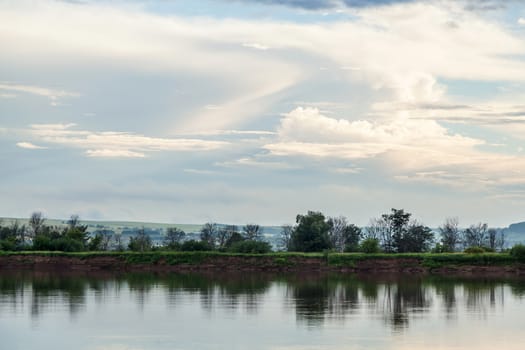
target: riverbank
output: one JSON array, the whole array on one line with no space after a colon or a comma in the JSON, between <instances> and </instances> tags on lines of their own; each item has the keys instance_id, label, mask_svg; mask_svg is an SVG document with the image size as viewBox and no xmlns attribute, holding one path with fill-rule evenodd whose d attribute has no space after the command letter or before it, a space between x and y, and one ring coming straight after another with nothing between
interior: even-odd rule
<instances>
[{"instance_id":1,"label":"riverbank","mask_svg":"<svg viewBox=\"0 0 525 350\"><path fill-rule=\"evenodd\" d=\"M456 253L452 254L369 254L349 253L345 254L329 253L281 253L259 254L236 254L213 252L147 252L143 253L123 252L93 252L75 253L53 252L0 252L0 270L27 269L40 269L62 271L143 271L166 272L201 271L217 271L306 272L327 271L364 274L369 273L391 273L453 275L512 275L525 276L525 265L510 255L493 253L477 254Z\"/></svg>"}]
</instances>

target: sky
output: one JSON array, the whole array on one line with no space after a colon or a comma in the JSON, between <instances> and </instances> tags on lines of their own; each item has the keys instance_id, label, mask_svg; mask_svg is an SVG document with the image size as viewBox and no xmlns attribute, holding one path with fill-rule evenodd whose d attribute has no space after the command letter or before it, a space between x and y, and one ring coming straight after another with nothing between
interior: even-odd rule
<instances>
[{"instance_id":1,"label":"sky","mask_svg":"<svg viewBox=\"0 0 525 350\"><path fill-rule=\"evenodd\" d=\"M296 215L313 209L331 216L343 215L360 226L393 208L403 208L426 225L437 226L448 217L458 217L461 226L482 222L501 227L525 219L525 2L480 0L170 0L158 1L134 0L0 1L0 210L0 217L27 217L35 210L50 218L68 218L72 213L89 220L125 220L176 223L201 223L209 221L241 224L252 222L267 225L293 224Z\"/></svg>"}]
</instances>

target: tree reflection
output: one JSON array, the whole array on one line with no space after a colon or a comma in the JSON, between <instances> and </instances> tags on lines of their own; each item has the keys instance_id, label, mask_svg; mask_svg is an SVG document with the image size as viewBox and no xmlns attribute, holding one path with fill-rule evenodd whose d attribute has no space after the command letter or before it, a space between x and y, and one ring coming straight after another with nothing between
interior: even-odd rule
<instances>
[{"instance_id":1,"label":"tree reflection","mask_svg":"<svg viewBox=\"0 0 525 350\"><path fill-rule=\"evenodd\" d=\"M0 277L0 307L16 312L27 309L34 320L44 313L58 306L65 306L73 317L84 310L90 297L97 303L103 305L113 298L128 293L141 312L153 300L158 303L160 298L151 298L153 292L164 296L166 305L173 309L183 302L198 303L203 310L210 313L220 310L233 313L239 311L254 314L258 313L271 289L275 292L279 302L294 313L298 323L311 327L322 327L325 322L334 322L346 325L363 316L382 319L395 331L406 329L414 318L425 317L431 312L443 312L446 318L452 318L460 311L466 311L474 317L487 317L493 308L504 305L506 292L521 297L525 295L525 280L501 280L451 279L432 277L402 276L357 276L324 273L279 275L255 273L223 274L219 273L195 274L116 274L102 273L96 274L27 272L1 272Z\"/></svg>"}]
</instances>

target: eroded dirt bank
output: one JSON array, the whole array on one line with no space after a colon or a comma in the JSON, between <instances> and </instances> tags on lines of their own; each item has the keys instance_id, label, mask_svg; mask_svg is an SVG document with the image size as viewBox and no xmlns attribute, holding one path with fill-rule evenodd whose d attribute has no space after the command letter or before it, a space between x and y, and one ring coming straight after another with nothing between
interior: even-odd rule
<instances>
[{"instance_id":1,"label":"eroded dirt bank","mask_svg":"<svg viewBox=\"0 0 525 350\"><path fill-rule=\"evenodd\" d=\"M150 271L154 272L215 271L305 272L329 271L362 274L412 274L419 275L424 274L470 276L525 276L525 265L516 263L506 264L496 264L482 263L476 264L432 263L420 258L401 257L397 258L377 258L357 259L343 262L333 261L327 257L277 256L271 255L267 256L187 255L164 255L144 254L122 255L66 256L43 254L13 254L0 256L0 271L21 269L63 271L108 271L139 272Z\"/></svg>"}]
</instances>

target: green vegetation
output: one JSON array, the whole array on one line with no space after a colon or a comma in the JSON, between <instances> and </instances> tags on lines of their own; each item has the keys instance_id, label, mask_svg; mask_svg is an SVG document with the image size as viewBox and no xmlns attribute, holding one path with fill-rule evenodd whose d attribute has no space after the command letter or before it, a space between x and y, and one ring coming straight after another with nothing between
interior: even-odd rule
<instances>
[{"instance_id":1,"label":"green vegetation","mask_svg":"<svg viewBox=\"0 0 525 350\"><path fill-rule=\"evenodd\" d=\"M521 262L525 262L525 245L519 244L517 245L515 245L510 251L510 255L515 258L519 261Z\"/></svg>"},{"instance_id":2,"label":"green vegetation","mask_svg":"<svg viewBox=\"0 0 525 350\"><path fill-rule=\"evenodd\" d=\"M411 219L412 214L400 209L393 209L371 221L368 227L360 228L350 222L344 217L327 217L321 212L310 211L303 215L297 215L295 226L282 226L281 249L286 252L273 252L270 244L264 240L262 228L256 224L248 224L240 228L234 225L220 225L210 222L201 227L199 240L188 239L188 235L179 227L167 227L161 244L154 244L144 227L124 242L122 235L110 234L100 231L95 234L87 234L87 226L81 225L78 216L72 216L65 226L47 225L42 213L33 213L26 224L12 223L8 226L0 225L0 254L41 254L51 256L74 256L82 259L106 255L116 257L130 264L197 264L219 257L249 258L248 265L257 262L279 267L294 266L305 262L337 267L355 267L364 261L392 259L402 259L401 264L430 268L455 265L496 266L525 262L525 246L517 245L507 253L502 249L504 238L485 224L472 225L463 231L458 229L458 219L447 219L439 229L441 240L435 241L433 232L426 226ZM461 250L465 253L453 253Z\"/></svg>"}]
</instances>

